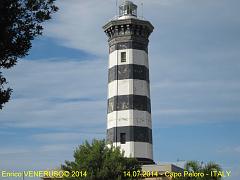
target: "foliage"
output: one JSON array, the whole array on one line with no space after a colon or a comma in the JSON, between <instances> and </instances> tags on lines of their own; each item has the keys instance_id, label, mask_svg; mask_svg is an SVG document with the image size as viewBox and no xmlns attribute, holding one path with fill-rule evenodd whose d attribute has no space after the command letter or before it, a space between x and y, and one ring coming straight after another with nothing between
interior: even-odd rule
<instances>
[{"instance_id":1,"label":"foliage","mask_svg":"<svg viewBox=\"0 0 240 180\"><path fill-rule=\"evenodd\" d=\"M32 45L31 41L37 36L42 34L43 28L41 24L45 21L51 19L51 15L59 9L55 5L55 0L0 0L0 109L2 109L4 103L8 102L12 91L10 88L4 89L4 87L7 83L6 79L3 77L1 72L3 68L8 69L16 64L18 58L22 58L29 54L28 52Z\"/></svg>"},{"instance_id":2,"label":"foliage","mask_svg":"<svg viewBox=\"0 0 240 180\"><path fill-rule=\"evenodd\" d=\"M221 167L217 164L212 162L210 162L206 164L200 163L197 161L189 161L185 164L184 171L196 173L202 173L206 176L202 177L196 177L198 176L192 177L187 177L189 176L183 177L183 176L179 178L174 178L177 180L220 180L223 178L219 177L210 176L212 170L213 171L221 171Z\"/></svg>"},{"instance_id":3,"label":"foliage","mask_svg":"<svg viewBox=\"0 0 240 180\"><path fill-rule=\"evenodd\" d=\"M93 140L91 145L86 141L81 145L74 151L74 161L65 161L65 165L62 165L62 169L70 172L79 171L85 172L86 170L87 176L83 176L78 178L65 177L65 179L75 179L73 180L80 179L91 179L98 180L127 179L131 179L129 178L123 177L123 171L133 171L141 170L140 163L136 159L132 158L128 158L124 157L124 152L120 151L119 147L116 148L112 146L110 147L107 146L104 140Z\"/></svg>"}]
</instances>

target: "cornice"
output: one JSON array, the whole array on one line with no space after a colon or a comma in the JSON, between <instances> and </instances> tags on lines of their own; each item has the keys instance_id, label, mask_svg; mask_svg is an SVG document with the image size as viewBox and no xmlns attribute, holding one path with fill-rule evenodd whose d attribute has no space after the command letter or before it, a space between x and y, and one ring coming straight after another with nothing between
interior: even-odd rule
<instances>
[{"instance_id":1,"label":"cornice","mask_svg":"<svg viewBox=\"0 0 240 180\"><path fill-rule=\"evenodd\" d=\"M126 37L131 40L136 39L142 38L143 39L148 40L148 39L154 28L150 22L148 21L141 20L137 19L124 19L122 20L113 20L109 22L104 26L103 27L104 31L108 37L109 38L109 42L116 38L124 39Z\"/></svg>"}]
</instances>

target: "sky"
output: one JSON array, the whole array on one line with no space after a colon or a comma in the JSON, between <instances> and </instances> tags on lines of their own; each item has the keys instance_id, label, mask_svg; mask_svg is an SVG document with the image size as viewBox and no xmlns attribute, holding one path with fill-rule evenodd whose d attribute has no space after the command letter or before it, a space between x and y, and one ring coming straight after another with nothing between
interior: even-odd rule
<instances>
[{"instance_id":1,"label":"sky","mask_svg":"<svg viewBox=\"0 0 240 180\"><path fill-rule=\"evenodd\" d=\"M232 170L232 175L226 180L239 180L240 176L240 48L240 10L240 0L133 0L139 6L138 13L151 22L155 28L150 38L149 54L152 112L154 162L177 162L181 163L188 160L195 160L206 162L213 161L221 165L224 170ZM103 31L102 26L112 19L116 14L115 0L85 0L58 0L57 4L60 9L49 22L45 23L43 36L35 39L29 56L19 60L18 64L11 69L3 72L6 77L13 92L10 102L6 104L0 114L0 170L14 171L50 169L60 166L64 161L73 159L73 152L76 147L86 140L90 141L94 138L103 139L106 135L108 46L107 38ZM142 12L141 3L145 4Z\"/></svg>"}]
</instances>

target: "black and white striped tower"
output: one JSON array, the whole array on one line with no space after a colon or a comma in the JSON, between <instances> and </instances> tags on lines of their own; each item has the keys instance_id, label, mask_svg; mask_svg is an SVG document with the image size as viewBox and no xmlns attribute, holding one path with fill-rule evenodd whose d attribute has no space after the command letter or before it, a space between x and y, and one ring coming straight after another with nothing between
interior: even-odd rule
<instances>
[{"instance_id":1,"label":"black and white striped tower","mask_svg":"<svg viewBox=\"0 0 240 180\"><path fill-rule=\"evenodd\" d=\"M108 87L108 104L107 127L107 142L116 146L120 146L121 149L125 151L125 156L137 158L142 164L153 164L152 132L151 111L149 77L148 50L149 37L154 28L150 22L137 18L137 6L130 1L124 1L119 7L119 17L107 23L103 28L109 39L109 52Z\"/></svg>"}]
</instances>

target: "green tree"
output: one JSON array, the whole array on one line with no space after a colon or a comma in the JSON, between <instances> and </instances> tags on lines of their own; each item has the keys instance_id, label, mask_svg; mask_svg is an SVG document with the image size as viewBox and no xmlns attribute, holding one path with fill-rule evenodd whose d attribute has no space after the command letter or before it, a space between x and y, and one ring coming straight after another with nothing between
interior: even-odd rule
<instances>
[{"instance_id":1,"label":"green tree","mask_svg":"<svg viewBox=\"0 0 240 180\"><path fill-rule=\"evenodd\" d=\"M37 36L42 34L43 28L41 24L45 21L51 19L51 15L59 9L55 4L55 0L0 0L0 108L1 110L4 104L9 101L11 95L12 89L3 87L7 84L6 78L2 74L2 69L9 69L17 63L17 59L25 57L32 45L31 41Z\"/></svg>"},{"instance_id":2,"label":"green tree","mask_svg":"<svg viewBox=\"0 0 240 180\"><path fill-rule=\"evenodd\" d=\"M107 147L107 146L104 140L93 140L91 145L86 141L81 145L74 151L74 161L65 161L65 165L62 165L61 169L67 171L71 172L78 171L86 172L87 173L86 177L84 176L78 178L74 177L63 178L69 180L84 179L104 180L123 179L132 179L128 177L124 177L124 171L136 171L141 170L141 165L136 159L132 158L128 158L124 157L124 152L121 152L119 148L112 147Z\"/></svg>"},{"instance_id":3,"label":"green tree","mask_svg":"<svg viewBox=\"0 0 240 180\"><path fill-rule=\"evenodd\" d=\"M200 163L197 161L189 161L185 164L184 171L195 173L203 173L204 175L204 177L190 177L186 176L184 177L176 178L176 180L220 180L223 179L219 176L211 176L211 172L216 171L222 171L221 167L217 164L212 162L210 162L206 164Z\"/></svg>"}]
</instances>

